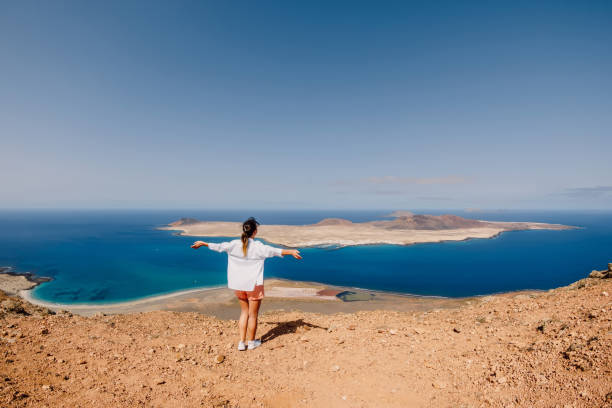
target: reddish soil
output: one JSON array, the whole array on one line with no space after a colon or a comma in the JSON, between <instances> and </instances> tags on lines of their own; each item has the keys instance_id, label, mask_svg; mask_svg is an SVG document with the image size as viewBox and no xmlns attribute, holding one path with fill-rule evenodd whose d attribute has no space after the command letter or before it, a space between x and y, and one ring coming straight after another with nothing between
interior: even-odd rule
<instances>
[{"instance_id":1,"label":"reddish soil","mask_svg":"<svg viewBox=\"0 0 612 408\"><path fill-rule=\"evenodd\" d=\"M481 298L462 308L413 313L380 311L330 315L295 312L269 312L262 316L259 332L264 342L256 351L236 351L236 323L194 313L163 312L85 317L62 313L51 315L48 311L6 296L0 297L0 406L12 407L442 407L612 407L612 279L585 279L567 287L541 293L508 294Z\"/></svg>"}]
</instances>

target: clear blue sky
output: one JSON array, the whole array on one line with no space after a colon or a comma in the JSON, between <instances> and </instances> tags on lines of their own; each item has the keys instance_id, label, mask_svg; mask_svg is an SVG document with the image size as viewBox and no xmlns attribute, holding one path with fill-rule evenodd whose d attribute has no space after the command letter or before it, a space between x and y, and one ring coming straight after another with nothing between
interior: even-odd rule
<instances>
[{"instance_id":1,"label":"clear blue sky","mask_svg":"<svg viewBox=\"0 0 612 408\"><path fill-rule=\"evenodd\" d=\"M301 2L231 1L14 1L0 2L0 207L169 208L599 208L612 208L612 1L433 1L411 2L305 1Z\"/></svg>"}]
</instances>

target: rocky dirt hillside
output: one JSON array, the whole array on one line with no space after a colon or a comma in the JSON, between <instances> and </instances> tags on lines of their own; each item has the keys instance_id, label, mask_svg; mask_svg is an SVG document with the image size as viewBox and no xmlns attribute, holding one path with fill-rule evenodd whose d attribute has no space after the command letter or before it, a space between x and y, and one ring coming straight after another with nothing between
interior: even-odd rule
<instances>
[{"instance_id":1,"label":"rocky dirt hillside","mask_svg":"<svg viewBox=\"0 0 612 408\"><path fill-rule=\"evenodd\" d=\"M461 308L420 313L375 311L350 314L323 315L298 312L273 312L263 315L259 332L265 344L257 350L242 352L236 351L236 322L219 320L202 314L166 312L86 317L63 313L56 314L4 295L0 301L0 406L17 407L422 407L612 407L612 280L608 271L566 287L546 292L528 292L482 297Z\"/></svg>"}]
</instances>

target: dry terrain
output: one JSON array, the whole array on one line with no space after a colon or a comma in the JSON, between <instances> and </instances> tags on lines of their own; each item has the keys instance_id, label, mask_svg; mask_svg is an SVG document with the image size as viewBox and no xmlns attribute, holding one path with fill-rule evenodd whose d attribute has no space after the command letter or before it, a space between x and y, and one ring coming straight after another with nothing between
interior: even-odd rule
<instances>
[{"instance_id":1,"label":"dry terrain","mask_svg":"<svg viewBox=\"0 0 612 408\"><path fill-rule=\"evenodd\" d=\"M395 212L392 219L359 223L337 218L325 219L313 225L261 225L257 236L269 242L290 247L303 247L333 245L342 246L381 244L408 245L418 243L427 243L447 241L458 241L475 238L492 238L505 231L547 229L560 230L572 228L564 225L529 222L493 222L468 219L452 215L414 215L403 212ZM205 237L238 237L241 232L241 224L237 222L204 221L188 218L184 218L160 229L177 230L183 235Z\"/></svg>"},{"instance_id":2,"label":"dry terrain","mask_svg":"<svg viewBox=\"0 0 612 408\"><path fill-rule=\"evenodd\" d=\"M426 311L403 312L379 310L327 315L295 311L268 311L262 316L259 332L264 343L258 350L240 352L236 350L236 321L219 319L199 313L161 311L88 317L53 311L4 295L0 300L0 406L17 407L437 407L612 407L612 278L612 272L604 272L565 287L545 292L525 292L483 297L463 302L461 307Z\"/></svg>"}]
</instances>

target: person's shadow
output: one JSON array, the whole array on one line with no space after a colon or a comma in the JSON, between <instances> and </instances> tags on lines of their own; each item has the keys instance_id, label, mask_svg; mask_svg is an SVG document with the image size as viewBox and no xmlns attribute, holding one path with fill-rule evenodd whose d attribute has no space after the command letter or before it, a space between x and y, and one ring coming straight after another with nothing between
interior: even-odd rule
<instances>
[{"instance_id":1,"label":"person's shadow","mask_svg":"<svg viewBox=\"0 0 612 408\"><path fill-rule=\"evenodd\" d=\"M298 328L303 327L315 328L327 330L327 328L316 325L302 321L304 320L302 319L286 322L269 322L272 324L276 324L277 326L271 329L263 335L261 337L262 344L264 342L270 341L282 335L289 334L297 332Z\"/></svg>"}]
</instances>

